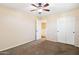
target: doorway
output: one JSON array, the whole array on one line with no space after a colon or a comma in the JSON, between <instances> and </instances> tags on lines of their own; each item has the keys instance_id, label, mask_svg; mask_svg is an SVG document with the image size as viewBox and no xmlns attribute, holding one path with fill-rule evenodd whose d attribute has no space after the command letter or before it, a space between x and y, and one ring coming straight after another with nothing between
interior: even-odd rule
<instances>
[{"instance_id":1,"label":"doorway","mask_svg":"<svg viewBox=\"0 0 79 59\"><path fill-rule=\"evenodd\" d=\"M39 20L36 20L36 40L38 40L42 38L46 38L46 20L41 19L37 19Z\"/></svg>"},{"instance_id":2,"label":"doorway","mask_svg":"<svg viewBox=\"0 0 79 59\"><path fill-rule=\"evenodd\" d=\"M41 39L41 20L36 20L36 40L37 40Z\"/></svg>"}]
</instances>

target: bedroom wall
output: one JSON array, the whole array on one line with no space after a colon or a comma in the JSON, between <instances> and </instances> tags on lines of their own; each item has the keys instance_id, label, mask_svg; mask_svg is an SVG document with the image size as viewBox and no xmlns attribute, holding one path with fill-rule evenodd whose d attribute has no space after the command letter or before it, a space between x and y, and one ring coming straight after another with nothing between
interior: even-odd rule
<instances>
[{"instance_id":1,"label":"bedroom wall","mask_svg":"<svg viewBox=\"0 0 79 59\"><path fill-rule=\"evenodd\" d=\"M57 16L55 15L51 15L46 17L47 22L46 27L46 31L47 33L46 34L47 40L56 41L57 41L57 27L56 29L57 23Z\"/></svg>"},{"instance_id":2,"label":"bedroom wall","mask_svg":"<svg viewBox=\"0 0 79 59\"><path fill-rule=\"evenodd\" d=\"M75 46L78 46L79 48L79 9L77 9L74 13L76 19L75 24Z\"/></svg>"},{"instance_id":3,"label":"bedroom wall","mask_svg":"<svg viewBox=\"0 0 79 59\"><path fill-rule=\"evenodd\" d=\"M18 45L20 45L31 41L35 40L35 20L33 15L28 14L24 12L19 11L11 9L6 7L0 6L0 51L14 47Z\"/></svg>"}]
</instances>

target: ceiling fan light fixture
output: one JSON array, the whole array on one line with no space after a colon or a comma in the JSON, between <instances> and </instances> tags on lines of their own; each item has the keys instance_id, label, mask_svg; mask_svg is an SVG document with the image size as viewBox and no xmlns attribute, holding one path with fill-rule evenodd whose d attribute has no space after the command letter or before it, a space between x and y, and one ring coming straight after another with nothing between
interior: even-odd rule
<instances>
[{"instance_id":1,"label":"ceiling fan light fixture","mask_svg":"<svg viewBox=\"0 0 79 59\"><path fill-rule=\"evenodd\" d=\"M39 14L40 14L44 11L49 12L50 10L51 9L46 9L44 8L49 6L49 4L48 3L44 4L43 3L39 3L36 5L37 4L33 4L31 5L37 8L38 9L34 9L30 11L37 11L38 13Z\"/></svg>"},{"instance_id":2,"label":"ceiling fan light fixture","mask_svg":"<svg viewBox=\"0 0 79 59\"><path fill-rule=\"evenodd\" d=\"M39 9L38 12L43 12L43 10L41 9Z\"/></svg>"},{"instance_id":3,"label":"ceiling fan light fixture","mask_svg":"<svg viewBox=\"0 0 79 59\"><path fill-rule=\"evenodd\" d=\"M38 10L38 14L40 14L44 11L41 9L40 9Z\"/></svg>"}]
</instances>

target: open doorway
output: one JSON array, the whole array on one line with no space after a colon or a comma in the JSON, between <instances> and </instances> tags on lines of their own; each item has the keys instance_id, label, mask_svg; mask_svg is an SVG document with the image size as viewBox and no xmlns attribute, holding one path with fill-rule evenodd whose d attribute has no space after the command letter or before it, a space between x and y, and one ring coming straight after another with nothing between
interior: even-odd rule
<instances>
[{"instance_id":1,"label":"open doorway","mask_svg":"<svg viewBox=\"0 0 79 59\"><path fill-rule=\"evenodd\" d=\"M38 40L42 38L46 38L46 20L41 19L37 19L39 20L36 20L36 40Z\"/></svg>"},{"instance_id":2,"label":"open doorway","mask_svg":"<svg viewBox=\"0 0 79 59\"><path fill-rule=\"evenodd\" d=\"M36 40L37 40L41 39L41 20L36 20Z\"/></svg>"}]
</instances>

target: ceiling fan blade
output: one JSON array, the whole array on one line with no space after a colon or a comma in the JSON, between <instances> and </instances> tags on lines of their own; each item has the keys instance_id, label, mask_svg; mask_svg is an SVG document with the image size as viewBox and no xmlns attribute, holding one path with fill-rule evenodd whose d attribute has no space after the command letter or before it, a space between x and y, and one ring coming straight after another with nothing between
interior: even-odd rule
<instances>
[{"instance_id":1,"label":"ceiling fan blade","mask_svg":"<svg viewBox=\"0 0 79 59\"><path fill-rule=\"evenodd\" d=\"M35 4L31 4L32 6L37 7Z\"/></svg>"},{"instance_id":2,"label":"ceiling fan blade","mask_svg":"<svg viewBox=\"0 0 79 59\"><path fill-rule=\"evenodd\" d=\"M50 5L47 3L43 6L46 7Z\"/></svg>"},{"instance_id":3,"label":"ceiling fan blade","mask_svg":"<svg viewBox=\"0 0 79 59\"><path fill-rule=\"evenodd\" d=\"M29 11L36 11L36 9L32 10Z\"/></svg>"},{"instance_id":4,"label":"ceiling fan blade","mask_svg":"<svg viewBox=\"0 0 79 59\"><path fill-rule=\"evenodd\" d=\"M45 11L51 11L48 9L42 9Z\"/></svg>"}]
</instances>

